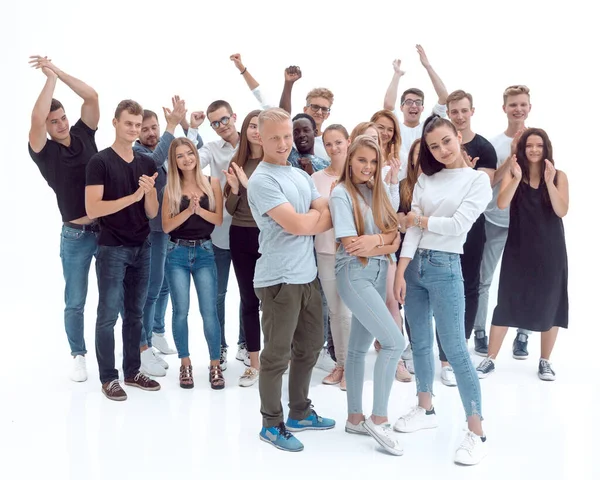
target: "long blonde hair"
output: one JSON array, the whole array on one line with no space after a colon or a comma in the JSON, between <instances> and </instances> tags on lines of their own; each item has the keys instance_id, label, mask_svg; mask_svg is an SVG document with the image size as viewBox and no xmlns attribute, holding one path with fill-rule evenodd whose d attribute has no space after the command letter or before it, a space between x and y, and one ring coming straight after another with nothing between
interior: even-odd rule
<instances>
[{"instance_id":1,"label":"long blonde hair","mask_svg":"<svg viewBox=\"0 0 600 480\"><path fill-rule=\"evenodd\" d=\"M352 182L351 169L351 163L358 149L362 147L366 147L371 149L376 152L377 167L371 180L367 183L367 187L373 191L371 208L375 224L380 229L382 233L389 233L398 229L398 221L396 213L392 206L389 198L383 184L382 173L382 155L380 147L376 141L370 136L366 135L359 135L354 140L349 148L347 157L344 169L339 179L338 183L343 184L352 199L354 220L358 237L364 234L364 213L360 207L359 196L367 205L366 200L356 185ZM368 260L364 257L360 257L359 259L364 266Z\"/></svg>"},{"instance_id":2,"label":"long blonde hair","mask_svg":"<svg viewBox=\"0 0 600 480\"><path fill-rule=\"evenodd\" d=\"M182 198L182 189L183 175L177 164L176 153L176 149L181 146L189 147L193 152L197 161L195 168L195 176L196 184L203 193L207 196L209 203L209 210L214 212L216 208L215 195L209 180L203 173L200 164L200 160L198 151L194 143L190 140L184 137L180 137L173 140L170 146L168 154L168 170L167 183L165 192L168 196L168 214L173 217L180 213L181 202Z\"/></svg>"}]
</instances>

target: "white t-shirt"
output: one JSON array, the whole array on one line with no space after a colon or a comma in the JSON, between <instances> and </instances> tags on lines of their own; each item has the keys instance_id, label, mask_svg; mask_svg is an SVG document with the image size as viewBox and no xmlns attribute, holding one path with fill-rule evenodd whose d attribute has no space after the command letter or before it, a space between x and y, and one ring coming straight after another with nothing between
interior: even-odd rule
<instances>
[{"instance_id":1,"label":"white t-shirt","mask_svg":"<svg viewBox=\"0 0 600 480\"><path fill-rule=\"evenodd\" d=\"M500 192L501 182L498 182L493 188L493 197L485 212L485 219L496 226L507 228L509 227L510 207L502 210L497 206L497 200ZM509 137L504 133L501 134L491 139L490 142L493 146L497 155L497 169L506 161L510 154L511 149L511 145L513 138Z\"/></svg>"},{"instance_id":2,"label":"white t-shirt","mask_svg":"<svg viewBox=\"0 0 600 480\"><path fill-rule=\"evenodd\" d=\"M406 178L407 173L408 157L411 146L415 140L421 138L424 124L424 120L415 127L409 127L404 125L402 112L395 108L394 112L400 126L401 146L400 157L401 164L400 179ZM436 103L431 112L440 116L446 118L446 105L441 105Z\"/></svg>"},{"instance_id":3,"label":"white t-shirt","mask_svg":"<svg viewBox=\"0 0 600 480\"><path fill-rule=\"evenodd\" d=\"M417 248L453 253L463 254L463 246L467 235L473 224L483 212L490 201L492 194L489 177L486 173L467 167L454 169L443 169L439 172L429 176L421 174L414 189L411 210L418 214L428 217L428 230L423 230L415 226L408 228L402 246L401 257L413 258Z\"/></svg>"}]
</instances>

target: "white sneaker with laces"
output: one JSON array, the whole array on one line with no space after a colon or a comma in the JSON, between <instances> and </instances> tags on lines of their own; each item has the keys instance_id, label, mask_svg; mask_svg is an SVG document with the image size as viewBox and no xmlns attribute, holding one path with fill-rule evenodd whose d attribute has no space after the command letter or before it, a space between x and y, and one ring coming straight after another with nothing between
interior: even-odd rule
<instances>
[{"instance_id":1,"label":"white sneaker with laces","mask_svg":"<svg viewBox=\"0 0 600 480\"><path fill-rule=\"evenodd\" d=\"M248 367L240 378L239 381L239 386L243 387L247 387L251 386L257 382L259 378L259 370L252 367Z\"/></svg>"},{"instance_id":2,"label":"white sneaker with laces","mask_svg":"<svg viewBox=\"0 0 600 480\"><path fill-rule=\"evenodd\" d=\"M403 449L399 441L394 436L391 426L387 424L376 425L370 417L362 423L365 429L385 450L393 455L397 455L398 456L403 455Z\"/></svg>"},{"instance_id":3,"label":"white sneaker with laces","mask_svg":"<svg viewBox=\"0 0 600 480\"><path fill-rule=\"evenodd\" d=\"M348 421L346 421L345 430L346 433L356 434L363 435L370 435L370 433L366 430L364 426L364 422L361 421L359 424L355 425Z\"/></svg>"},{"instance_id":4,"label":"white sneaker with laces","mask_svg":"<svg viewBox=\"0 0 600 480\"><path fill-rule=\"evenodd\" d=\"M227 369L227 357L228 349L225 347L221 347L220 352L220 362L221 370L224 371Z\"/></svg>"},{"instance_id":5,"label":"white sneaker with laces","mask_svg":"<svg viewBox=\"0 0 600 480\"><path fill-rule=\"evenodd\" d=\"M242 343L238 345L238 349L236 355L236 360L240 361L244 361L248 354L246 344Z\"/></svg>"},{"instance_id":6,"label":"white sneaker with laces","mask_svg":"<svg viewBox=\"0 0 600 480\"><path fill-rule=\"evenodd\" d=\"M73 360L73 366L72 370L70 374L70 379L75 382L85 382L87 379L87 372L85 356L81 355L77 355Z\"/></svg>"},{"instance_id":7,"label":"white sneaker with laces","mask_svg":"<svg viewBox=\"0 0 600 480\"><path fill-rule=\"evenodd\" d=\"M167 355L176 354L177 352L176 350L170 347L168 343L164 333L162 334L154 333L153 331L152 338L152 343L153 347L157 349L161 354Z\"/></svg>"},{"instance_id":8,"label":"white sneaker with laces","mask_svg":"<svg viewBox=\"0 0 600 480\"><path fill-rule=\"evenodd\" d=\"M140 353L140 357L141 363L140 370L143 374L153 376L159 377L166 376L166 371L157 361L151 349L146 349Z\"/></svg>"},{"instance_id":9,"label":"white sneaker with laces","mask_svg":"<svg viewBox=\"0 0 600 480\"><path fill-rule=\"evenodd\" d=\"M336 365L326 348L327 347L323 347L320 353L315 367L325 371L329 373L334 369Z\"/></svg>"},{"instance_id":10,"label":"white sneaker with laces","mask_svg":"<svg viewBox=\"0 0 600 480\"><path fill-rule=\"evenodd\" d=\"M428 415L425 409L417 405L410 410L407 414L399 418L394 425L393 430L404 433L411 433L419 430L426 429L437 428L438 424L437 416L436 416L435 411Z\"/></svg>"},{"instance_id":11,"label":"white sneaker with laces","mask_svg":"<svg viewBox=\"0 0 600 480\"><path fill-rule=\"evenodd\" d=\"M457 383L455 375L451 366L446 366L442 368L441 375L441 380L444 385L449 386L457 386Z\"/></svg>"},{"instance_id":12,"label":"white sneaker with laces","mask_svg":"<svg viewBox=\"0 0 600 480\"><path fill-rule=\"evenodd\" d=\"M165 370L169 368L169 364L158 354L152 349L148 349L152 352L157 363L165 369Z\"/></svg>"},{"instance_id":13,"label":"white sneaker with laces","mask_svg":"<svg viewBox=\"0 0 600 480\"><path fill-rule=\"evenodd\" d=\"M470 431L468 431L465 436L455 455L455 463L466 465L477 465L487 454L487 444L482 439L482 438Z\"/></svg>"},{"instance_id":14,"label":"white sneaker with laces","mask_svg":"<svg viewBox=\"0 0 600 480\"><path fill-rule=\"evenodd\" d=\"M413 358L412 349L410 343L408 343L407 347L406 347L401 356L402 360L406 360L405 361L414 359Z\"/></svg>"}]
</instances>

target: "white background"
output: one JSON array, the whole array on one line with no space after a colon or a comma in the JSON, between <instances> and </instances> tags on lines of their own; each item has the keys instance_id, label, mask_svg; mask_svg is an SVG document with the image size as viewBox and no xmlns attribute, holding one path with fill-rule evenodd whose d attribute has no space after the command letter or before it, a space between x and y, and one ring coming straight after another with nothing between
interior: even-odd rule
<instances>
[{"instance_id":1,"label":"white background","mask_svg":"<svg viewBox=\"0 0 600 480\"><path fill-rule=\"evenodd\" d=\"M33 441L54 417L64 429L63 398L82 400L65 378L70 363L62 322L63 284L59 255L60 218L54 195L29 157L26 146L31 110L44 83L45 75L28 67L28 55L49 55L58 67L92 85L100 94L101 119L96 138L99 149L109 146L114 137L111 121L117 102L130 97L160 114L174 93L185 98L189 110L204 110L213 99L229 100L240 121L257 105L228 55L241 52L244 64L261 84L264 93L276 104L283 84L283 69L289 65L300 65L304 77L294 85L293 112L300 112L307 90L321 85L334 91L335 99L328 123L343 123L349 130L382 107L383 96L392 75L392 59L401 58L406 75L401 79L400 91L413 85L425 90L426 113L436 96L414 48L422 43L432 64L450 91L460 88L474 94L474 129L488 138L503 131L507 122L502 110L502 90L510 84L528 84L533 106L527 125L545 128L553 143L556 166L568 174L571 195L570 210L565 222L570 272L570 329L560 332L554 358L559 380L548 390L528 398L529 386L507 376L505 386L516 394L516 411L527 410L502 441L533 445L519 433L530 420L550 429L536 440L541 443L529 457L532 474L548 463L543 443L557 448L547 478L574 478L575 467L583 469L579 478L592 478L591 444L597 441L598 415L593 413L599 393L597 375L598 315L597 182L598 144L597 89L598 27L588 2L433 1L417 2L262 1L196 2L115 1L89 2L36 0L3 6L1 37L3 109L0 116L4 166L1 198L4 214L0 251L3 274L0 309L3 364L0 368L0 404L0 433L0 463L8 460L9 469L25 463L29 472L59 471L79 461L70 442L55 445L51 433L37 443ZM92 269L86 321L90 379L84 390L99 395L93 351L93 330L97 297ZM235 448L263 449L256 438L260 421L254 395L252 411L236 424L251 440ZM487 476L521 478L513 457L497 454ZM55 96L62 101L72 125L78 119L81 100L59 81ZM210 451L192 452L204 459L194 472L259 472L238 463L231 471L210 463ZM233 272L228 297L228 342L234 345L237 295ZM213 418L208 447L226 449L228 440ZM165 457L173 468L185 472L185 449ZM498 397L486 415L501 423L504 402ZM148 474L161 456L154 457L151 444L144 460ZM364 464L371 474L378 474L372 462L386 456L369 454ZM335 459L356 475L351 454ZM267 468L264 475L297 475L297 471ZM89 446L98 465L109 462L94 445ZM160 435L150 417L148 432L136 425L142 435ZM92 478L91 470L74 470L70 478ZM216 137L206 124L200 130L206 142ZM28 456L44 452L51 468ZM539 354L539 336L531 340L532 359ZM343 421L345 401L340 397L336 419ZM237 396L236 378L232 373L228 384ZM107 478L106 465L93 478ZM171 384L176 385L176 371L169 371ZM503 348L510 351L510 332ZM17 472L5 478L26 478ZM199 335L198 350L206 346ZM552 408L546 400L559 399ZM534 375L524 382L539 382ZM528 435L541 434L536 427Z\"/></svg>"}]
</instances>

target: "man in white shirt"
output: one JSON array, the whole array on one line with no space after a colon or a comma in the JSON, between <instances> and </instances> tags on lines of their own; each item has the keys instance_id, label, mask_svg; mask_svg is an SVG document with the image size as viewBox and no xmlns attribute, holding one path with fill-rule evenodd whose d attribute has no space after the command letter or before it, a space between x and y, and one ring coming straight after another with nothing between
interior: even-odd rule
<instances>
[{"instance_id":1,"label":"man in white shirt","mask_svg":"<svg viewBox=\"0 0 600 480\"><path fill-rule=\"evenodd\" d=\"M412 88L405 90L401 96L400 105L401 116L396 107L398 88L400 79L405 73L401 68L401 60L397 59L393 61L394 74L384 98L383 109L394 111L400 125L401 144L400 159L402 164L401 171L406 172L409 151L412 143L422 135L423 127L421 116L424 110L424 93L420 89ZM446 101L448 94L446 87L441 79L431 66L422 46L416 46L422 64L429 76L438 97L437 101L431 112L446 118Z\"/></svg>"},{"instance_id":2,"label":"man in white shirt","mask_svg":"<svg viewBox=\"0 0 600 480\"><path fill-rule=\"evenodd\" d=\"M507 88L504 92L503 97L504 101L503 108L508 120L508 126L504 132L490 140L497 154L498 164L492 181L493 191L493 198L485 212L485 222L486 242L484 248L480 276L479 300L474 329L476 338L481 335L481 331L485 332L489 298L489 289L507 239L510 214L510 208L502 210L498 208L497 202L502 178L509 169L510 162L505 161L516 151L516 146L521 135L525 128L525 122L531 109L529 88L523 85L515 85ZM527 330L519 329L513 344L513 357L517 359L526 359L528 355L527 346L528 336L531 332ZM477 368L480 378L484 378L495 370L494 363L484 361L485 365L481 365ZM487 337L484 344L477 345L476 352L484 357L488 355Z\"/></svg>"}]
</instances>

